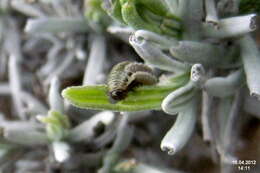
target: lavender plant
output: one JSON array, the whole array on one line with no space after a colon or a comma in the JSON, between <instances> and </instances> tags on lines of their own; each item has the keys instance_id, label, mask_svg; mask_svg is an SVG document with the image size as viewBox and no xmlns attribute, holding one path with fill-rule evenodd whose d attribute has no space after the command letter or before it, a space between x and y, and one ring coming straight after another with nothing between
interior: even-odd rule
<instances>
[{"instance_id":1,"label":"lavender plant","mask_svg":"<svg viewBox=\"0 0 260 173\"><path fill-rule=\"evenodd\" d=\"M238 133L243 128L242 113L243 119L260 118L260 79L258 78L260 62L259 49L251 33L257 30L259 7L258 1L234 0L95 0L74 1L48 0L30 1L26 0L0 0L0 133L0 172L16 173L65 172L132 173L149 172L160 173L201 172L193 170L195 160L206 157L221 172L235 172L239 169L233 164L240 158L237 153L238 143L242 141ZM112 103L109 95L107 77L113 66L125 60L141 62L153 69L158 78L158 83L151 85L137 85L127 91L127 97ZM250 171L255 172L259 170L259 165L250 165ZM201 128L202 138L197 134ZM200 147L196 146L196 141L200 141ZM250 159L257 162L257 157ZM159 152L159 148L167 153ZM171 128L169 123L174 122Z\"/></svg>"},{"instance_id":2,"label":"lavender plant","mask_svg":"<svg viewBox=\"0 0 260 173\"><path fill-rule=\"evenodd\" d=\"M94 86L70 87L63 91L63 96L76 106L89 109L103 109L115 111L133 111L161 109L165 112L172 115L178 114L177 120L161 142L161 149L166 150L170 155L182 149L189 139L194 129L197 115L202 114L203 119L202 123L205 137L209 133L210 129L206 128L211 123L208 116L211 116L209 112L212 106L209 102L213 99L220 99L220 104L217 109L217 113L226 118L219 122L222 128L215 140L211 137L207 137L211 143L216 143L216 147L223 163L231 163L234 159L233 155L228 148L230 144L224 145L226 138L230 138L232 126L229 122L234 110L238 114L238 105L234 105L240 97L234 97L242 92L248 87L250 95L244 97L259 97L259 81L256 76L260 62L258 50L253 40L248 34L256 29L256 14L248 14L243 16L239 16L239 2L221 1L217 3L212 0L201 1L197 2L185 1L136 1L132 0L120 1L104 1L103 5L108 14L123 25L134 29L129 37L129 42L145 63L165 71L174 72L168 79L164 78L158 84L151 87L147 86L141 86L129 92L127 98L115 104L110 104L106 86ZM176 74L187 74L190 73L190 79L186 76L186 81L183 83L179 81L181 77L176 77ZM202 106L203 110L199 114L198 107ZM230 11L224 8L230 5ZM241 5L242 11L247 8ZM245 1L240 4L247 4ZM175 88L170 88L170 86L175 86ZM223 103L228 102L228 106ZM228 13L232 12L232 16Z\"/></svg>"}]
</instances>

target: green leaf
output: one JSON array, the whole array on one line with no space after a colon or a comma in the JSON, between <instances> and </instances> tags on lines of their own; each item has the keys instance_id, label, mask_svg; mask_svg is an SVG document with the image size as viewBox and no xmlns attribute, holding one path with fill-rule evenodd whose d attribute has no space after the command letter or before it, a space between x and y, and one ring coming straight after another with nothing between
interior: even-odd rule
<instances>
[{"instance_id":1,"label":"green leaf","mask_svg":"<svg viewBox=\"0 0 260 173\"><path fill-rule=\"evenodd\" d=\"M102 4L103 0L85 0L85 6L84 4L85 10L85 16L89 22L93 22L98 24L102 27L105 27L109 25L111 21L109 17L102 7Z\"/></svg>"},{"instance_id":2,"label":"green leaf","mask_svg":"<svg viewBox=\"0 0 260 173\"><path fill-rule=\"evenodd\" d=\"M53 141L57 141L61 140L67 136L67 132L70 127L70 123L68 118L67 116L62 114L59 112L54 110L50 110L48 113L48 116L38 116L37 119L43 123L47 124L46 125L46 130L48 138Z\"/></svg>"},{"instance_id":3,"label":"green leaf","mask_svg":"<svg viewBox=\"0 0 260 173\"><path fill-rule=\"evenodd\" d=\"M121 9L121 5L119 1L120 0L116 0L114 1L104 1L103 4L103 9L107 12L109 16L113 18L113 19L118 21L123 24L125 24L125 23L122 17Z\"/></svg>"},{"instance_id":4,"label":"green leaf","mask_svg":"<svg viewBox=\"0 0 260 173\"><path fill-rule=\"evenodd\" d=\"M101 110L124 111L130 112L131 111L156 110L161 109L161 103L164 98L170 93L183 85L187 82L189 78L188 73L187 73L168 79L169 83L164 81L164 84L160 84L151 86L144 86L138 87L133 89L133 91L128 92L127 96L125 99L114 104L110 102L108 94L108 89L106 85L88 86L77 86L65 88L62 92L62 96L66 99L72 104L77 107L87 109Z\"/></svg>"}]
</instances>

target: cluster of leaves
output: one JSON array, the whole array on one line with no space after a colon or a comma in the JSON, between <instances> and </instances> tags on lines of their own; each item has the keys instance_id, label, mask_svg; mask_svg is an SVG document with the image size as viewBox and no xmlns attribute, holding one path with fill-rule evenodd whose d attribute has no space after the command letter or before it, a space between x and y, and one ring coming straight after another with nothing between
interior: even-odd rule
<instances>
[{"instance_id":1,"label":"cluster of leaves","mask_svg":"<svg viewBox=\"0 0 260 173\"><path fill-rule=\"evenodd\" d=\"M229 69L233 70L235 66L239 67L242 60L238 58L240 50L232 40L228 40L233 44L230 46L226 46L227 41L218 40L218 44L214 45L203 41L199 42L193 41L181 41L181 32L187 38L194 39L192 35L198 35L196 27L193 32L184 27L191 27L189 20L197 20L204 16L191 17L185 21L188 15L184 16L185 10L181 13L181 9L186 3L174 4L174 2L151 0L153 1L120 0L106 1L94 0L86 1L88 5L86 14L87 19L99 23L108 16L103 13L106 11L108 15L120 23L121 25L130 27L137 31L142 30L154 32L154 36L144 36L140 34L137 36L130 36L130 43L145 62L156 67L159 65L160 70L173 71L175 70L169 70L169 64L165 65L165 60L163 60L166 56L162 51L170 53L172 59L178 59L176 63L171 60L168 61L174 65L178 63L186 67L181 69L182 73L189 73L189 68L196 63L201 63L208 72L212 69ZM105 85L99 86L71 87L63 91L63 96L73 104L82 108L103 110L102 109L117 111L133 111L159 109L163 100L172 90L182 87L171 83L166 85L158 83L157 85L150 87L145 86L137 88L129 92L129 96L116 104L111 104L109 101L107 88ZM228 31L222 31L222 28L216 30L214 27L202 23L196 23L199 27L207 37L223 37L222 32L227 32L227 38L232 37L238 38L242 33L238 33L233 36L233 33L224 28L230 26L223 21L223 29ZM200 88L204 88L214 96L216 95L213 88L210 79L206 84L204 79L200 84ZM151 44L151 48L149 49L141 47L138 42ZM249 4L242 0L240 9L241 13L245 7L242 3ZM151 61L147 56L154 56L156 60ZM221 20L215 24L221 27ZM203 79L209 78L205 72ZM158 37L154 43L152 37ZM230 18L230 25L232 25L233 18ZM165 49L164 46L164 42L168 42ZM210 15L211 11L207 13L203 15ZM246 33L255 29L252 29L244 32ZM248 25L254 25L253 21ZM200 27L201 25L205 25L205 27ZM172 7L168 5L176 5ZM247 20L251 20L249 16ZM179 43L176 39L180 39ZM244 76L241 72L240 76ZM171 10L176 8L176 11ZM149 50L153 49L158 51ZM167 38L163 37L170 36ZM142 103L138 100L143 101Z\"/></svg>"},{"instance_id":2,"label":"cluster of leaves","mask_svg":"<svg viewBox=\"0 0 260 173\"><path fill-rule=\"evenodd\" d=\"M238 2L234 3L227 1L221 1L216 5L215 1L192 2L188 1L177 2L173 1L147 0L114 0L101 3L99 0L100 5L115 21L120 22L121 29L129 27L132 29L129 33L129 42L133 47L139 56L148 64L154 67L171 72L184 74L183 77L171 75L170 80L166 79L161 80L157 85L151 86L143 86L135 88L129 92L126 98L114 104L109 102L107 85L70 87L66 89L62 92L63 97L70 101L75 106L88 109L120 111L128 112L130 111L153 110L161 109L168 114L179 114L178 118L175 124L162 141L161 146L162 150L167 150L170 155L182 148L191 135L196 120L197 108L202 101L203 110L202 115L208 117L212 108L211 100L220 99L221 103L229 102L229 105L220 104L215 113L219 114L225 118L218 122L225 130L219 130L219 139L214 139L205 137L213 143L218 143L220 146L218 152L224 159L228 160L225 152L229 152L223 138L231 134L229 121L234 121L227 119L239 109L237 99L242 99L236 95L241 95L241 88L245 88L245 80L251 96L247 95L248 99L260 96L260 82L255 75L260 72L258 67L260 64L259 53L256 46L249 33L256 30L256 15L252 14L241 16L240 14L250 12L256 10L259 6L255 0L254 5L245 1L241 1L240 7ZM185 134L180 135L186 127L190 127ZM212 122L203 122L203 126L209 126ZM220 20L218 16L225 16L226 18ZM230 14L239 16L233 17L228 17ZM231 109L232 104L234 104L235 109ZM204 131L205 136L210 132ZM215 39L215 43L212 43L211 39Z\"/></svg>"},{"instance_id":3,"label":"cluster of leaves","mask_svg":"<svg viewBox=\"0 0 260 173\"><path fill-rule=\"evenodd\" d=\"M182 30L180 17L179 17L171 12L164 1L159 1L155 0L149 1L144 0L140 1L131 0L127 1L119 0L112 1L88 0L86 3L86 12L85 14L88 20L97 24L100 24L104 27L108 26L107 17L104 13L105 12L123 26L128 26L136 30L142 29L160 34L167 35L174 38L180 38ZM121 101L116 104L112 104L109 100L107 87L106 85L98 86L70 87L64 90L62 94L64 98L68 99L73 104L78 107L83 108L100 110L125 111L157 110L161 108L161 102L171 91L185 84L188 80L188 71L183 71L182 75L172 76L154 86L144 86L136 88L132 91L130 91L127 98ZM183 84L183 76L187 78ZM107 24L103 24L105 20Z\"/></svg>"},{"instance_id":4,"label":"cluster of leaves","mask_svg":"<svg viewBox=\"0 0 260 173\"><path fill-rule=\"evenodd\" d=\"M161 34L166 34L175 37L181 37L181 31L180 18L170 12L166 5L164 1L150 0L151 1L143 0L116 0L111 2L106 2L105 9L107 13L118 21L122 23L132 27L137 30L139 29L143 29L155 32Z\"/></svg>"}]
</instances>

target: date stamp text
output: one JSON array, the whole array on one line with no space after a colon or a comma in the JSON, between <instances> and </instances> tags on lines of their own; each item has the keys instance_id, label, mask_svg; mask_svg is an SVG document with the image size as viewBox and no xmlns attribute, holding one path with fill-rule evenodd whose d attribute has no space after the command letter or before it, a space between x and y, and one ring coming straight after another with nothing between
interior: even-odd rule
<instances>
[{"instance_id":1,"label":"date stamp text","mask_svg":"<svg viewBox=\"0 0 260 173\"><path fill-rule=\"evenodd\" d=\"M233 160L232 163L235 167L236 166L239 171L250 171L250 169L252 169L256 164L256 160Z\"/></svg>"}]
</instances>

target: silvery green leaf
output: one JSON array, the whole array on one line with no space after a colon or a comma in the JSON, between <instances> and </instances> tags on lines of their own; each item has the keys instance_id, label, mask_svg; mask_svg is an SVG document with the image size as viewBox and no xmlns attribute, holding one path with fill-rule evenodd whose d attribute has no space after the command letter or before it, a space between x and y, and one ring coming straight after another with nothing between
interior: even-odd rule
<instances>
[{"instance_id":1,"label":"silvery green leaf","mask_svg":"<svg viewBox=\"0 0 260 173\"><path fill-rule=\"evenodd\" d=\"M218 67L227 64L229 61L228 57L226 57L226 52L224 48L220 45L214 45L209 43L205 43L196 41L189 41L183 40L185 41L180 41L176 44L172 44L174 45L170 48L170 53L177 59L190 63L199 63L205 66Z\"/></svg>"},{"instance_id":2,"label":"silvery green leaf","mask_svg":"<svg viewBox=\"0 0 260 173\"><path fill-rule=\"evenodd\" d=\"M198 107L198 102L197 98L193 98L191 102L186 105L186 109L182 109L184 110L178 114L176 121L172 127L167 133L165 137L163 139L161 143L161 148L163 151L167 151L169 155L172 155L181 150L188 141L191 136L195 126L197 113Z\"/></svg>"},{"instance_id":3,"label":"silvery green leaf","mask_svg":"<svg viewBox=\"0 0 260 173\"><path fill-rule=\"evenodd\" d=\"M66 17L62 18L56 17L41 17L43 18L29 19L27 22L24 30L25 30L26 33L34 34L43 33L51 33L70 32L85 32L89 29L88 25L84 19L85 18L78 17L80 18Z\"/></svg>"},{"instance_id":4,"label":"silvery green leaf","mask_svg":"<svg viewBox=\"0 0 260 173\"><path fill-rule=\"evenodd\" d=\"M190 81L185 85L179 88L172 92L168 95L164 99L161 106L163 111L167 113L168 114L173 115L177 113L183 111L181 110L185 109L186 105L196 93L195 88L193 82Z\"/></svg>"},{"instance_id":5,"label":"silvery green leaf","mask_svg":"<svg viewBox=\"0 0 260 173\"><path fill-rule=\"evenodd\" d=\"M222 39L225 38L237 37L248 33L256 30L257 26L256 25L256 21L257 17L256 14L251 14L249 15L232 17L224 19L219 20L216 28L208 23L203 24L203 31L206 36L211 37Z\"/></svg>"},{"instance_id":6,"label":"silvery green leaf","mask_svg":"<svg viewBox=\"0 0 260 173\"><path fill-rule=\"evenodd\" d=\"M244 69L246 76L247 85L249 89L251 95L260 99L260 82L259 78L260 70L260 54L255 42L254 41L249 35L242 37L240 41L241 51L241 56L243 61Z\"/></svg>"},{"instance_id":7,"label":"silvery green leaf","mask_svg":"<svg viewBox=\"0 0 260 173\"><path fill-rule=\"evenodd\" d=\"M214 77L207 80L203 86L203 88L209 95L222 98L225 97L227 97L233 95L238 89L242 87L245 82L244 81L244 74L243 70L238 70L234 72L232 72L226 77Z\"/></svg>"}]
</instances>

